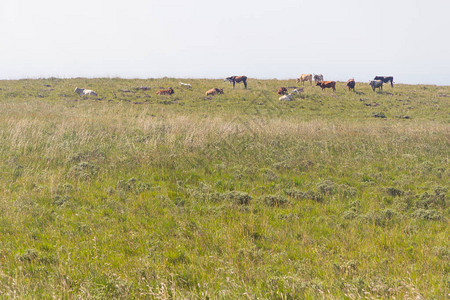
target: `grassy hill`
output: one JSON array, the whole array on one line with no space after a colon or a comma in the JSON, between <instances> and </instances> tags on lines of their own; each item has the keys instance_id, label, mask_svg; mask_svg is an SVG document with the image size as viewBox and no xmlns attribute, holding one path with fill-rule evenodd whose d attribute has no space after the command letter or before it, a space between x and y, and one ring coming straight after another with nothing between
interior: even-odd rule
<instances>
[{"instance_id":1,"label":"grassy hill","mask_svg":"<svg viewBox=\"0 0 450 300\"><path fill-rule=\"evenodd\" d=\"M373 92L367 83L356 83L356 93L347 92L344 83L338 83L336 93L306 84L305 92L291 102L280 102L275 92L279 86L296 87L295 80L286 81L249 79L249 89L217 80L180 80L192 84L193 90L179 88L177 79L168 78L141 80L109 79L52 79L0 81L0 298L186 298L270 298L291 299L348 298L447 299L450 292L449 200L450 86L386 85L382 93ZM99 98L83 98L73 93L76 86L97 91ZM205 97L205 91L214 87L224 88L225 95ZM172 86L176 90L173 96L156 96L156 90Z\"/></svg>"}]
</instances>

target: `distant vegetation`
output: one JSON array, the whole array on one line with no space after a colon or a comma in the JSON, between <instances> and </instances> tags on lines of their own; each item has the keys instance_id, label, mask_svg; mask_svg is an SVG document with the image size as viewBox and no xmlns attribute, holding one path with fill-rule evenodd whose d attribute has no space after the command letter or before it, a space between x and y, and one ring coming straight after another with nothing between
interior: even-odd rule
<instances>
[{"instance_id":1,"label":"distant vegetation","mask_svg":"<svg viewBox=\"0 0 450 300\"><path fill-rule=\"evenodd\" d=\"M297 86L295 80L285 81L248 79L248 89L219 80L180 80L192 85L192 90L178 86L179 79L135 80L111 79L54 79L0 81L0 298L100 298L113 299L148 298L323 299L359 299L449 299L450 279L449 211L450 87L407 85L385 86L382 93L373 92L367 83L356 83L356 93L348 92L343 81L337 83L335 92L306 84L304 92L287 102L278 101L277 88ZM83 98L73 92L75 87L93 89L99 97ZM212 88L224 88L224 94L206 98L205 92ZM171 87L176 91L172 96L157 96L156 91Z\"/></svg>"}]
</instances>

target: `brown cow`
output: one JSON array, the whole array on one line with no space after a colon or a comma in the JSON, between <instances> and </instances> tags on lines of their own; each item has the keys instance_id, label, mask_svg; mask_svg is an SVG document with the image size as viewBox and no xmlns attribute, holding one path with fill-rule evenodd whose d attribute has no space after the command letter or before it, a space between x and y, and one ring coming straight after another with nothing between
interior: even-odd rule
<instances>
[{"instance_id":1,"label":"brown cow","mask_svg":"<svg viewBox=\"0 0 450 300\"><path fill-rule=\"evenodd\" d=\"M319 82L315 85L318 86L319 86L322 88L322 92L325 88L332 88L334 92L336 90L335 87L336 82L334 81L321 81L323 82Z\"/></svg>"},{"instance_id":2,"label":"brown cow","mask_svg":"<svg viewBox=\"0 0 450 300\"><path fill-rule=\"evenodd\" d=\"M206 96L220 94L224 94L223 89L215 88L213 88L207 91L206 92L205 94Z\"/></svg>"},{"instance_id":3,"label":"brown cow","mask_svg":"<svg viewBox=\"0 0 450 300\"><path fill-rule=\"evenodd\" d=\"M352 79L354 78L350 79L346 82L348 83L346 84L350 92L351 90L355 91L355 84L356 84L354 79Z\"/></svg>"},{"instance_id":4,"label":"brown cow","mask_svg":"<svg viewBox=\"0 0 450 300\"><path fill-rule=\"evenodd\" d=\"M245 76L231 76L226 78L225 81L227 81L233 84L233 88L235 87L235 83L238 83L243 82L246 89L247 87L247 77Z\"/></svg>"},{"instance_id":5,"label":"brown cow","mask_svg":"<svg viewBox=\"0 0 450 300\"><path fill-rule=\"evenodd\" d=\"M170 95L174 94L174 90L170 87L169 89L161 90L157 91L156 94L159 95Z\"/></svg>"},{"instance_id":6,"label":"brown cow","mask_svg":"<svg viewBox=\"0 0 450 300\"><path fill-rule=\"evenodd\" d=\"M304 86L304 82L306 81L309 81L312 86L312 74L302 74L296 81L297 83L301 82Z\"/></svg>"},{"instance_id":7,"label":"brown cow","mask_svg":"<svg viewBox=\"0 0 450 300\"><path fill-rule=\"evenodd\" d=\"M286 95L288 92L287 88L285 87L280 87L277 92L278 95Z\"/></svg>"}]
</instances>

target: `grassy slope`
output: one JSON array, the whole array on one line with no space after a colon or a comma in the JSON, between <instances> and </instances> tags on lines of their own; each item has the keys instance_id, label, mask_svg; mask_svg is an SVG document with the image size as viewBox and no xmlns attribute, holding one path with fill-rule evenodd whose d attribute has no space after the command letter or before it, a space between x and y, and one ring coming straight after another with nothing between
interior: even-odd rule
<instances>
[{"instance_id":1,"label":"grassy slope","mask_svg":"<svg viewBox=\"0 0 450 300\"><path fill-rule=\"evenodd\" d=\"M448 183L450 87L396 85L393 90L389 85L382 94L372 92L367 84L357 84L357 94L347 92L339 82L336 93L306 86L304 96L292 102L279 102L275 91L280 86L295 86L295 81L260 80L250 79L247 91L238 84L235 90L221 80L181 80L193 83L193 91L176 88L173 96L155 96L158 87L177 86L178 80L165 78L155 80L91 79L0 81L0 297L116 297L157 298L180 297L286 298L349 297L445 298L449 296L450 268ZM101 100L81 99L72 91L77 86L96 90ZM206 100L203 92L212 87L225 87L225 95ZM150 86L150 91L135 90L140 86ZM382 112L387 118L372 117Z\"/></svg>"}]
</instances>

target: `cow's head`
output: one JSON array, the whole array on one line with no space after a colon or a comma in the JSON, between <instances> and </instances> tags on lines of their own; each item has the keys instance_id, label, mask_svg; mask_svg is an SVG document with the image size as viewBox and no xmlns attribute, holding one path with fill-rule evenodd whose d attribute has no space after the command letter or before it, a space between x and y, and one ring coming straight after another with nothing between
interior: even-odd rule
<instances>
[{"instance_id":1,"label":"cow's head","mask_svg":"<svg viewBox=\"0 0 450 300\"><path fill-rule=\"evenodd\" d=\"M224 94L223 89L216 88L216 92L219 94Z\"/></svg>"},{"instance_id":2,"label":"cow's head","mask_svg":"<svg viewBox=\"0 0 450 300\"><path fill-rule=\"evenodd\" d=\"M316 86L322 86L322 82L320 81L316 83Z\"/></svg>"},{"instance_id":3,"label":"cow's head","mask_svg":"<svg viewBox=\"0 0 450 300\"><path fill-rule=\"evenodd\" d=\"M232 77L228 77L223 81L227 81L232 83L234 80L234 76L230 76Z\"/></svg>"}]
</instances>

